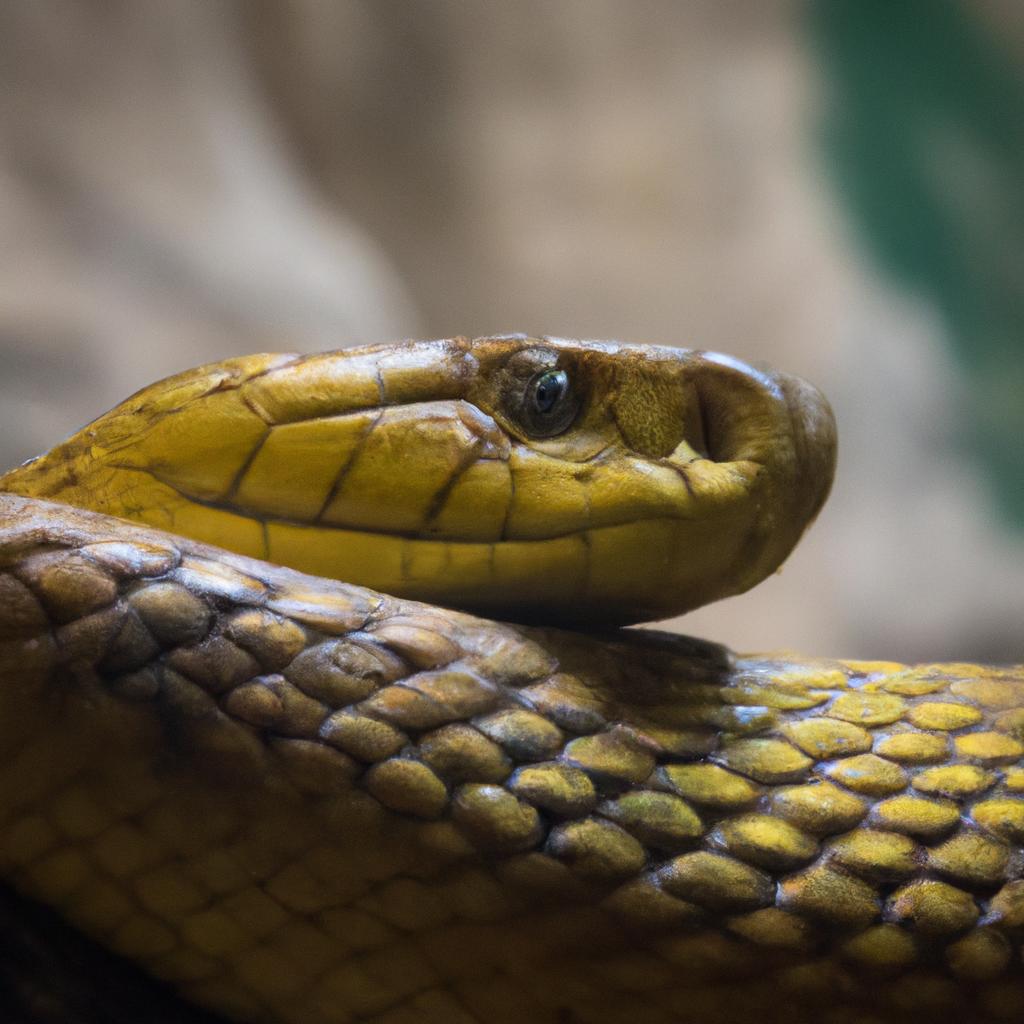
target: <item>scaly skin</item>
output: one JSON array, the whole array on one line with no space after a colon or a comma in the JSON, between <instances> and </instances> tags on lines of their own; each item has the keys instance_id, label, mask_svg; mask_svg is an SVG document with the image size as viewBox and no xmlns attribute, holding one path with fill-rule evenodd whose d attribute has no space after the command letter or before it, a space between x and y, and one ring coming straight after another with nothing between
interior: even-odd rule
<instances>
[{"instance_id":1,"label":"scaly skin","mask_svg":"<svg viewBox=\"0 0 1024 1024\"><path fill-rule=\"evenodd\" d=\"M183 999L250 1022L451 1022L805 1024L1019 1021L1024 1002L1024 743L1024 670L736 657L711 644L651 632L583 634L505 625L309 576L96 513L9 494L0 498L0 872L23 894L53 907L76 928L170 983Z\"/></svg>"},{"instance_id":2,"label":"scaly skin","mask_svg":"<svg viewBox=\"0 0 1024 1024\"><path fill-rule=\"evenodd\" d=\"M49 453L0 479L0 488L129 518L249 555L382 591L522 621L622 624L666 617L751 587L779 567L827 496L834 466L834 424L826 401L805 382L708 353L514 337L415 343L310 356L253 356L192 370L144 390ZM547 438L528 431L520 408L531 379L549 367L567 371L579 409L566 430Z\"/></svg>"}]
</instances>

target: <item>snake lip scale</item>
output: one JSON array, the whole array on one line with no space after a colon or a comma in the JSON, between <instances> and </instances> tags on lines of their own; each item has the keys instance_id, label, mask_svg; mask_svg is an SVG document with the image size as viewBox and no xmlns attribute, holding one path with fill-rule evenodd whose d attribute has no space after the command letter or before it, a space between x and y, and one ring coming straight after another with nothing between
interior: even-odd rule
<instances>
[{"instance_id":1,"label":"snake lip scale","mask_svg":"<svg viewBox=\"0 0 1024 1024\"><path fill-rule=\"evenodd\" d=\"M8 888L0 902L0 1006L10 1019L92 1024L140 1019L195 1024L213 1014L251 1024L535 1022L539 1024L889 1024L1016 1021L1024 1018L1024 668L859 662L788 655L744 657L696 639L615 626L666 616L749 588L778 568L826 499L835 462L835 427L826 401L804 381L709 353L517 336L386 345L315 356L252 356L203 367L148 387L52 450L0 479L0 874Z\"/></svg>"}]
</instances>

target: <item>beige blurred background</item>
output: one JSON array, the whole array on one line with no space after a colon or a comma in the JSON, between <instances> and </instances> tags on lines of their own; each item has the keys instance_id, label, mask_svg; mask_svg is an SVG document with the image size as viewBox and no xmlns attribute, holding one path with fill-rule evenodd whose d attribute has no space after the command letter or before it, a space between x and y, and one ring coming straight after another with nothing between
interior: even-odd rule
<instances>
[{"instance_id":1,"label":"beige blurred background","mask_svg":"<svg viewBox=\"0 0 1024 1024\"><path fill-rule=\"evenodd\" d=\"M839 475L832 502L784 571L748 595L705 609L672 625L744 649L786 648L863 657L1020 659L1024 654L1024 533L996 510L985 469L960 442L971 403L941 307L885 272L859 234L814 140L826 115L829 70L807 29L808 4L793 0L650 0L519 0L512 4L378 0L194 0L15 0L0 6L0 467L36 454L137 388L186 366L253 350L313 350L408 337L524 331L720 349L808 376L832 397L841 429ZM1024 55L1024 7L994 0L963 8L1014 60Z\"/></svg>"}]
</instances>

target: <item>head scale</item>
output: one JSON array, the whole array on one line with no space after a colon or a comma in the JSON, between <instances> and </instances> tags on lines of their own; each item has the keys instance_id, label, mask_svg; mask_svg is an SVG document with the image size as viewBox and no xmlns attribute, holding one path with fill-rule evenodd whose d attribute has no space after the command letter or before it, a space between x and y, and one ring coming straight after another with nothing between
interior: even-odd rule
<instances>
[{"instance_id":1,"label":"head scale","mask_svg":"<svg viewBox=\"0 0 1024 1024\"><path fill-rule=\"evenodd\" d=\"M821 394L800 379L754 368L725 356L695 351L513 336L405 343L310 356L253 356L200 368L148 387L49 453L3 478L0 487L140 520L247 554L392 593L513 619L590 625L660 619L749 588L780 566L827 497L835 465L835 430L831 411Z\"/></svg>"}]
</instances>

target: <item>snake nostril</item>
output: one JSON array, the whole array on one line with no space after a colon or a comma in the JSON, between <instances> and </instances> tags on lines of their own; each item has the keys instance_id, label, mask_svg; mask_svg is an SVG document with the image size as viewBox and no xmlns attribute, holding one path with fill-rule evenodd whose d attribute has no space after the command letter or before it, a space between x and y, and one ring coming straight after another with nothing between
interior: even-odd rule
<instances>
[{"instance_id":1,"label":"snake nostril","mask_svg":"<svg viewBox=\"0 0 1024 1024\"><path fill-rule=\"evenodd\" d=\"M706 458L712 461L719 461L718 445L715 444L716 436L714 431L707 398L698 391L696 392L697 418L697 426L699 433L692 445L696 451Z\"/></svg>"},{"instance_id":2,"label":"snake nostril","mask_svg":"<svg viewBox=\"0 0 1024 1024\"><path fill-rule=\"evenodd\" d=\"M739 461L768 462L776 455L776 443L780 432L790 428L786 401L774 372L761 370L732 357L712 352L701 352L693 380L702 446L709 459L719 463Z\"/></svg>"},{"instance_id":3,"label":"snake nostril","mask_svg":"<svg viewBox=\"0 0 1024 1024\"><path fill-rule=\"evenodd\" d=\"M713 378L700 382L694 389L694 409L688 431L688 439L691 446L701 456L713 462L727 462L734 458L735 440L735 418L731 410L733 403L727 382Z\"/></svg>"}]
</instances>

